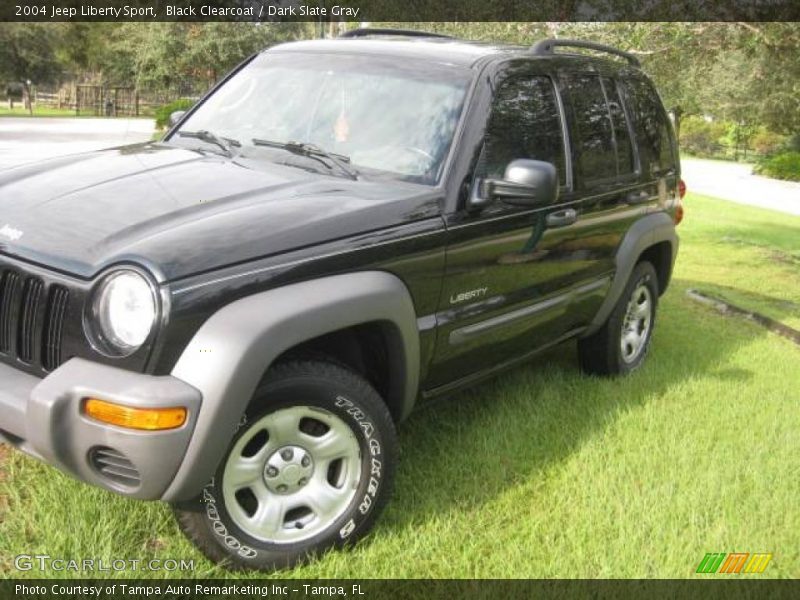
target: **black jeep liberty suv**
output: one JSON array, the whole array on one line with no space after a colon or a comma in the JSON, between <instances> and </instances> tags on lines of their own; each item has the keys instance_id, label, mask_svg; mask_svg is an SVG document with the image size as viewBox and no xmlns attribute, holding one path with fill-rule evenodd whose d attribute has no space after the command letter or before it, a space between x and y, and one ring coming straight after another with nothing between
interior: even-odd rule
<instances>
[{"instance_id":1,"label":"black jeep liberty suv","mask_svg":"<svg viewBox=\"0 0 800 600\"><path fill-rule=\"evenodd\" d=\"M682 215L683 187L672 126L654 87L628 53L588 42L545 40L527 48L477 44L416 32L360 29L335 40L296 42L271 48L248 59L173 124L164 140L65 157L0 172L0 439L89 483L132 498L169 501L184 533L212 560L237 568L283 568L366 535L389 498L398 455L395 428L421 399L455 392L565 340L577 338L580 365L588 374L626 374L641 365L650 345L659 297L667 289L678 246L675 228Z\"/></svg>"}]
</instances>

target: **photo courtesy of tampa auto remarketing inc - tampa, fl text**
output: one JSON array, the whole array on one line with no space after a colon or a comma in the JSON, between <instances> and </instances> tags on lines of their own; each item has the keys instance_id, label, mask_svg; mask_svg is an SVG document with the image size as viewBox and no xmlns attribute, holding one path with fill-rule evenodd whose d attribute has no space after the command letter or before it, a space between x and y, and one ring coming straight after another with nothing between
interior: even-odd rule
<instances>
[{"instance_id":1,"label":"photo courtesy of tampa auto remarketing inc - tampa, fl text","mask_svg":"<svg viewBox=\"0 0 800 600\"><path fill-rule=\"evenodd\" d=\"M533 597L629 599L798 598L800 592L800 16L797 0L581 0L18 0L0 3L0 599L84 599L525 599Z\"/></svg>"}]
</instances>

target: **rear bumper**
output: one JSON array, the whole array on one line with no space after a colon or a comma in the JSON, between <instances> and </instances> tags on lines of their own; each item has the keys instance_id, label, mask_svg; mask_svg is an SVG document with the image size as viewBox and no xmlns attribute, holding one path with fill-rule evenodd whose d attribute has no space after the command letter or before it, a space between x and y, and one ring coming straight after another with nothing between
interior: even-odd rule
<instances>
[{"instance_id":1,"label":"rear bumper","mask_svg":"<svg viewBox=\"0 0 800 600\"><path fill-rule=\"evenodd\" d=\"M42 380L0 363L0 439L28 454L55 466L81 480L128 496L143 499L160 499L173 480L182 462L194 428L201 402L201 392L174 376L157 377L130 372L77 358L73 358ZM140 431L120 428L89 419L81 413L81 402L89 396L140 408L184 406L188 409L187 421L180 428L163 431Z\"/></svg>"}]
</instances>

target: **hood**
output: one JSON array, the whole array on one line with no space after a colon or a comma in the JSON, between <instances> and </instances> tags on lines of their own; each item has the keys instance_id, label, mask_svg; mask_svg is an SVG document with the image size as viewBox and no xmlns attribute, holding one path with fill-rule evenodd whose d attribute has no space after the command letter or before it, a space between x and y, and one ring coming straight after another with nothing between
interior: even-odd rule
<instances>
[{"instance_id":1,"label":"hood","mask_svg":"<svg viewBox=\"0 0 800 600\"><path fill-rule=\"evenodd\" d=\"M88 278L114 263L135 262L151 268L160 280L171 280L203 271L436 215L430 187L391 181L355 181L261 160L224 157L157 143L148 143L65 157L0 172L0 252Z\"/></svg>"}]
</instances>

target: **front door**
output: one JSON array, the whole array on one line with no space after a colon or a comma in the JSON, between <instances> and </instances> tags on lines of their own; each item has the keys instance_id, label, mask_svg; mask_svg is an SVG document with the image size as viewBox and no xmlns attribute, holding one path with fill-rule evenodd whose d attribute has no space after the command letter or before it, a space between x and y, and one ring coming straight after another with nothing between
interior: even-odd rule
<instances>
[{"instance_id":1,"label":"front door","mask_svg":"<svg viewBox=\"0 0 800 600\"><path fill-rule=\"evenodd\" d=\"M589 322L599 305L610 282L611 252L598 236L603 224L585 220L584 208L573 189L569 148L565 141L564 109L552 77L534 73L529 62L514 64L499 78L475 178L476 182L485 177L502 178L507 163L522 157L550 162L556 166L560 182L560 196L554 205L522 208L495 201L479 210L466 206L446 216L448 241L445 281L437 319L436 367L426 387L430 389L475 376L489 368L511 362L555 342Z\"/></svg>"}]
</instances>

